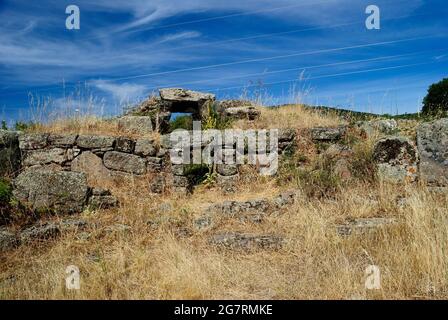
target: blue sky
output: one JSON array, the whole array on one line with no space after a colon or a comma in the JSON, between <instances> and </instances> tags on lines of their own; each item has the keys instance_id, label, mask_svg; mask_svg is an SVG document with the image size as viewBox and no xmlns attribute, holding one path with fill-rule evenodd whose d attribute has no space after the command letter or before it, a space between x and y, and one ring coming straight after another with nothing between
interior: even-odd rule
<instances>
[{"instance_id":1,"label":"blue sky","mask_svg":"<svg viewBox=\"0 0 448 320\"><path fill-rule=\"evenodd\" d=\"M126 0L69 1L53 0L28 1L22 0L0 0L0 118L10 121L35 119L47 112L58 113L66 110L91 108L93 112L105 115L119 114L123 105L135 103L160 87L182 87L216 93L220 99L261 96L266 104L279 104L298 99L303 102L380 113L401 113L418 111L428 86L448 76L448 6L445 0L368 0L279 0L275 1L259 0L152 0L148 1ZM381 9L381 30L366 30L366 6L376 4ZM81 30L67 30L65 7L76 4L81 10ZM39 108L35 105L45 101L52 101L45 107Z\"/></svg>"}]
</instances>

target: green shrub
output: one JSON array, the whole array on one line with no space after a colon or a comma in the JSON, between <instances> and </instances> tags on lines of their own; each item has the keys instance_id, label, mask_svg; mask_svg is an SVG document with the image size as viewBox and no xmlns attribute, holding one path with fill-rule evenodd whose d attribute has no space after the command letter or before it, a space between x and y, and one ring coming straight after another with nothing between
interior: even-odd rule
<instances>
[{"instance_id":1,"label":"green shrub","mask_svg":"<svg viewBox=\"0 0 448 320\"><path fill-rule=\"evenodd\" d=\"M170 122L170 132L175 131L173 130L180 129L189 130L189 131L193 129L193 121L191 116L189 115L185 115L183 116L179 116Z\"/></svg>"},{"instance_id":2,"label":"green shrub","mask_svg":"<svg viewBox=\"0 0 448 320\"><path fill-rule=\"evenodd\" d=\"M422 113L428 115L437 115L444 116L448 111L448 78L446 78L441 81L430 86L427 94L423 101L423 105Z\"/></svg>"},{"instance_id":3,"label":"green shrub","mask_svg":"<svg viewBox=\"0 0 448 320\"><path fill-rule=\"evenodd\" d=\"M20 131L26 131L30 129L31 129L36 126L33 122L28 122L17 121L15 125L15 130Z\"/></svg>"},{"instance_id":4,"label":"green shrub","mask_svg":"<svg viewBox=\"0 0 448 320\"><path fill-rule=\"evenodd\" d=\"M6 181L2 179L0 179L0 205L5 203L9 203L10 199L12 195L12 189L9 183Z\"/></svg>"},{"instance_id":5,"label":"green shrub","mask_svg":"<svg viewBox=\"0 0 448 320\"><path fill-rule=\"evenodd\" d=\"M7 124L5 120L2 120L1 123L1 129L4 130L8 130Z\"/></svg>"}]
</instances>

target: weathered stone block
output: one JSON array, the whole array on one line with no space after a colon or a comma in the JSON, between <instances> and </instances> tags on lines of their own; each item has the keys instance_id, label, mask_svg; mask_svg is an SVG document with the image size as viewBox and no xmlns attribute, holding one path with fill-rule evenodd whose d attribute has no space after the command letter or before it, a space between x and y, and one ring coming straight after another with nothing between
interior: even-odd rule
<instances>
[{"instance_id":1,"label":"weathered stone block","mask_svg":"<svg viewBox=\"0 0 448 320\"><path fill-rule=\"evenodd\" d=\"M45 148L48 144L48 140L49 134L33 133L35 134L21 134L19 135L19 139L20 149L23 150L33 150Z\"/></svg>"},{"instance_id":2,"label":"weathered stone block","mask_svg":"<svg viewBox=\"0 0 448 320\"><path fill-rule=\"evenodd\" d=\"M228 232L230 233L223 233L214 235L210 239L210 243L214 245L231 249L242 249L246 250L259 249L279 249L282 247L284 240L282 237L274 235L261 235L247 234Z\"/></svg>"},{"instance_id":3,"label":"weathered stone block","mask_svg":"<svg viewBox=\"0 0 448 320\"><path fill-rule=\"evenodd\" d=\"M151 117L145 116L126 116L118 119L118 129L124 132L144 135L152 133L154 129Z\"/></svg>"},{"instance_id":4,"label":"weathered stone block","mask_svg":"<svg viewBox=\"0 0 448 320\"><path fill-rule=\"evenodd\" d=\"M155 156L157 153L157 149L154 140L148 139L137 139L135 147L135 154L146 157L147 156Z\"/></svg>"},{"instance_id":5,"label":"weathered stone block","mask_svg":"<svg viewBox=\"0 0 448 320\"><path fill-rule=\"evenodd\" d=\"M343 138L346 132L346 128L344 127L331 128L321 127L318 127L310 129L311 136L314 141L335 141L339 140Z\"/></svg>"},{"instance_id":6,"label":"weathered stone block","mask_svg":"<svg viewBox=\"0 0 448 320\"><path fill-rule=\"evenodd\" d=\"M48 164L53 163L61 165L66 162L70 160L70 154L67 153L67 150L59 148L55 148L53 149L49 149L31 150L23 152L23 157L22 164L27 167L31 166L44 165Z\"/></svg>"},{"instance_id":7,"label":"weathered stone block","mask_svg":"<svg viewBox=\"0 0 448 320\"><path fill-rule=\"evenodd\" d=\"M124 137L120 137L116 139L115 148L116 151L128 153L134 153L135 143L132 139L129 139Z\"/></svg>"},{"instance_id":8,"label":"weathered stone block","mask_svg":"<svg viewBox=\"0 0 448 320\"><path fill-rule=\"evenodd\" d=\"M373 155L374 160L377 164L379 178L383 180L395 183L412 182L416 180L417 176L417 164L418 156L417 149L409 139L402 137L388 137L379 140L375 145Z\"/></svg>"},{"instance_id":9,"label":"weathered stone block","mask_svg":"<svg viewBox=\"0 0 448 320\"><path fill-rule=\"evenodd\" d=\"M103 161L106 168L138 175L142 175L146 173L146 160L138 156L130 154L113 151L105 153Z\"/></svg>"},{"instance_id":10,"label":"weathered stone block","mask_svg":"<svg viewBox=\"0 0 448 320\"><path fill-rule=\"evenodd\" d=\"M218 164L220 165L216 165L216 169L219 174L223 176L232 176L238 174L238 166L235 164Z\"/></svg>"},{"instance_id":11,"label":"weathered stone block","mask_svg":"<svg viewBox=\"0 0 448 320\"><path fill-rule=\"evenodd\" d=\"M87 185L87 180L85 174L74 172L56 172L40 170L34 170L21 173L14 181L15 190L13 192L15 197L20 201L28 205L34 210L39 211L45 211L50 210L59 213L76 213L82 211L87 200L89 189Z\"/></svg>"},{"instance_id":12,"label":"weathered stone block","mask_svg":"<svg viewBox=\"0 0 448 320\"><path fill-rule=\"evenodd\" d=\"M66 135L54 134L50 134L48 138L48 140L49 144L55 147L70 148L74 146L76 142L77 136L77 135L72 134Z\"/></svg>"},{"instance_id":13,"label":"weathered stone block","mask_svg":"<svg viewBox=\"0 0 448 320\"><path fill-rule=\"evenodd\" d=\"M80 172L85 173L89 181L95 180L96 181L106 180L110 179L110 171L105 167L101 158L89 151L85 151L71 162L71 171L76 172Z\"/></svg>"},{"instance_id":14,"label":"weathered stone block","mask_svg":"<svg viewBox=\"0 0 448 320\"><path fill-rule=\"evenodd\" d=\"M80 135L77 139L77 146L84 149L106 149L113 148L116 140L114 137L104 136L96 136L84 135Z\"/></svg>"},{"instance_id":15,"label":"weathered stone block","mask_svg":"<svg viewBox=\"0 0 448 320\"><path fill-rule=\"evenodd\" d=\"M421 179L431 185L436 186L448 186L448 118L444 118L433 122L421 124L417 130L417 144L420 155L420 161L419 166Z\"/></svg>"}]
</instances>

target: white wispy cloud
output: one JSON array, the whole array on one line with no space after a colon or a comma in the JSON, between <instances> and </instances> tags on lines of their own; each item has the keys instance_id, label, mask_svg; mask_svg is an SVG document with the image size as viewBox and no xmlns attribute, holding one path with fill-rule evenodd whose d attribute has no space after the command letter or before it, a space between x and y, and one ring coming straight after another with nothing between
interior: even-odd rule
<instances>
[{"instance_id":1,"label":"white wispy cloud","mask_svg":"<svg viewBox=\"0 0 448 320\"><path fill-rule=\"evenodd\" d=\"M146 86L143 85L126 83L119 84L108 81L102 80L95 80L91 82L93 86L110 95L116 99L117 101L122 102L134 101L140 98L145 94L146 90Z\"/></svg>"}]
</instances>

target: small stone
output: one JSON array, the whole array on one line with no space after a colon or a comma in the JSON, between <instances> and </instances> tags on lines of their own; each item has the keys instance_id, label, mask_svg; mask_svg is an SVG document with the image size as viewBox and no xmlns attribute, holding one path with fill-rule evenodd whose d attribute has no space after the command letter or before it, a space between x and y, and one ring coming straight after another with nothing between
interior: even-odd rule
<instances>
[{"instance_id":1,"label":"small stone","mask_svg":"<svg viewBox=\"0 0 448 320\"><path fill-rule=\"evenodd\" d=\"M147 156L152 156L150 157L156 156L157 152L157 149L153 140L147 139L139 139L136 141L135 150L135 154L138 155L146 157Z\"/></svg>"},{"instance_id":2,"label":"small stone","mask_svg":"<svg viewBox=\"0 0 448 320\"><path fill-rule=\"evenodd\" d=\"M133 140L126 138L122 137L118 137L116 141L115 150L121 152L130 153L134 153L135 143Z\"/></svg>"},{"instance_id":3,"label":"small stone","mask_svg":"<svg viewBox=\"0 0 448 320\"><path fill-rule=\"evenodd\" d=\"M6 228L0 228L0 252L3 252L11 249L15 247L19 244L19 240L14 233L9 232Z\"/></svg>"},{"instance_id":4,"label":"small stone","mask_svg":"<svg viewBox=\"0 0 448 320\"><path fill-rule=\"evenodd\" d=\"M237 174L238 174L238 166L234 164L218 164L217 166L216 164L216 169L219 174L223 176L233 176Z\"/></svg>"},{"instance_id":5,"label":"small stone","mask_svg":"<svg viewBox=\"0 0 448 320\"><path fill-rule=\"evenodd\" d=\"M336 227L338 234L342 236L346 236L350 235L354 233L364 233L369 232L380 229L380 228L392 225L398 222L394 219L388 218L358 218L360 219L355 219L346 223L342 225L337 225Z\"/></svg>"},{"instance_id":6,"label":"small stone","mask_svg":"<svg viewBox=\"0 0 448 320\"><path fill-rule=\"evenodd\" d=\"M106 209L113 208L117 206L118 206L118 200L115 196L111 195L104 195L100 196L94 195L89 199L89 205L91 209Z\"/></svg>"},{"instance_id":7,"label":"small stone","mask_svg":"<svg viewBox=\"0 0 448 320\"><path fill-rule=\"evenodd\" d=\"M198 218L193 221L194 228L197 230L204 230L210 228L213 224L213 220L212 216L209 215L205 215Z\"/></svg>"},{"instance_id":8,"label":"small stone","mask_svg":"<svg viewBox=\"0 0 448 320\"><path fill-rule=\"evenodd\" d=\"M183 176L184 174L184 165L173 165L171 166L173 175L178 176Z\"/></svg>"},{"instance_id":9,"label":"small stone","mask_svg":"<svg viewBox=\"0 0 448 320\"><path fill-rule=\"evenodd\" d=\"M60 227L54 223L43 223L41 224L37 224L31 227L24 230L20 233L21 242L27 243L38 240L46 240L57 237L61 231Z\"/></svg>"},{"instance_id":10,"label":"small stone","mask_svg":"<svg viewBox=\"0 0 448 320\"><path fill-rule=\"evenodd\" d=\"M318 127L310 129L312 139L315 141L335 141L339 140L343 138L346 132L346 128L344 127L330 128L321 127Z\"/></svg>"}]
</instances>

